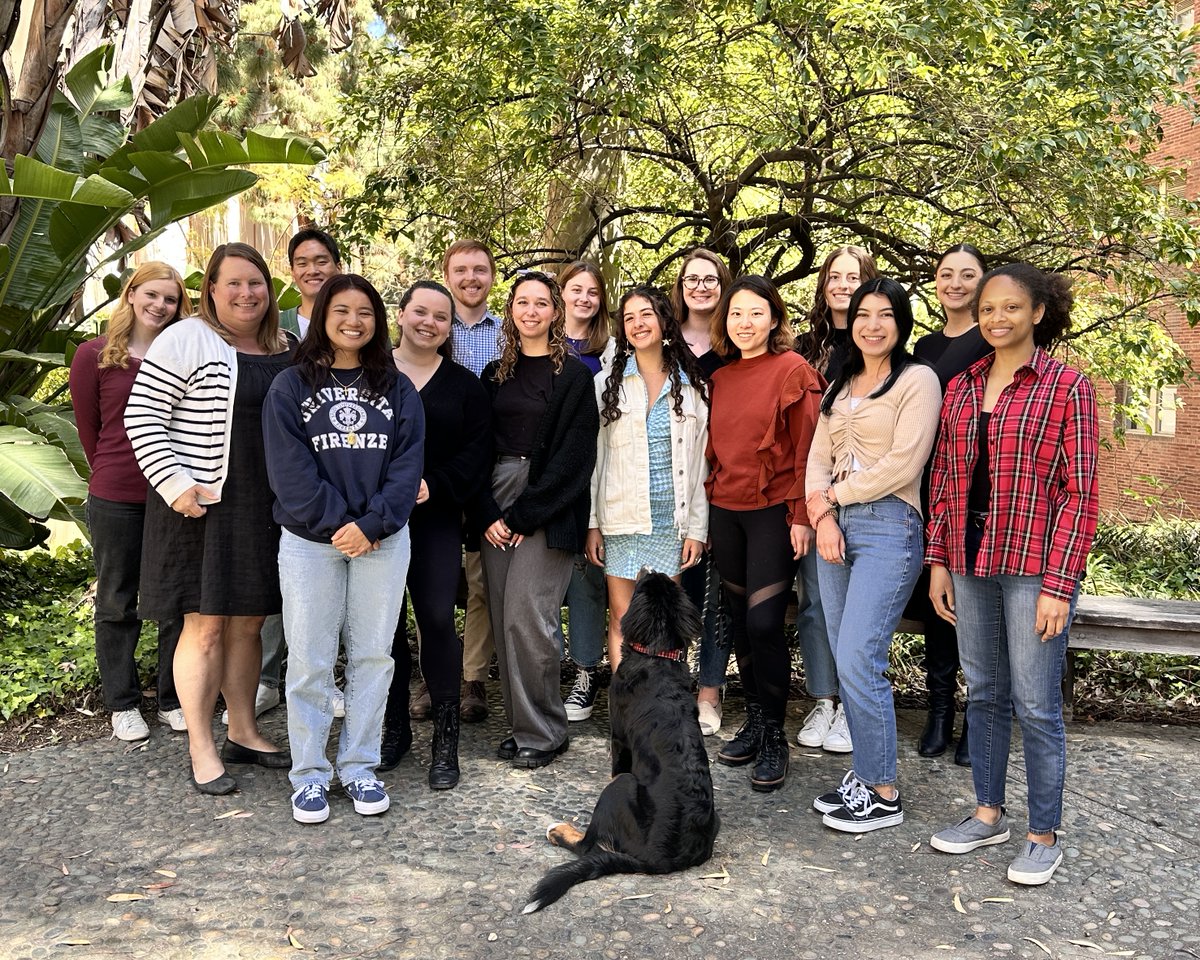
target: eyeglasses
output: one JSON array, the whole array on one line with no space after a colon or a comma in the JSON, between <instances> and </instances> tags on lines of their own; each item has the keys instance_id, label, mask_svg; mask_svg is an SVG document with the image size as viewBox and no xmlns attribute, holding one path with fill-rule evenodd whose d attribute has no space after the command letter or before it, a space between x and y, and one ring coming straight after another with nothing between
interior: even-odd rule
<instances>
[{"instance_id":1,"label":"eyeglasses","mask_svg":"<svg viewBox=\"0 0 1200 960\"><path fill-rule=\"evenodd\" d=\"M704 289L713 289L720 286L720 280L718 276L714 275L703 276L691 275L687 275L682 278L682 284L684 288L689 290Z\"/></svg>"}]
</instances>

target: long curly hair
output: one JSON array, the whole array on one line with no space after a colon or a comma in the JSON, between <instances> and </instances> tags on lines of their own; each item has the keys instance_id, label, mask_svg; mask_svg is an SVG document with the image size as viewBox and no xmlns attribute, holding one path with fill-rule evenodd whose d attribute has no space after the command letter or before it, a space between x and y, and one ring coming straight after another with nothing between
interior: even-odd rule
<instances>
[{"instance_id":1,"label":"long curly hair","mask_svg":"<svg viewBox=\"0 0 1200 960\"><path fill-rule=\"evenodd\" d=\"M988 282L997 277L1006 277L1021 286L1031 298L1032 307L1043 306L1044 312L1040 323L1034 325L1033 338L1036 346L1046 348L1065 338L1071 328L1071 312L1074 301L1071 279L1061 274L1043 271L1032 265L1024 262L1012 262L993 269L981 279L972 304L972 313L977 322L980 298Z\"/></svg>"},{"instance_id":2,"label":"long curly hair","mask_svg":"<svg viewBox=\"0 0 1200 960\"><path fill-rule=\"evenodd\" d=\"M361 291L368 298L374 314L375 326L371 339L361 347L358 357L365 383L365 393L378 397L389 392L398 375L391 353L386 308L379 293L369 281L356 274L338 274L326 281L317 296L307 334L297 350L296 363L304 380L314 392L326 386L335 357L335 350L326 331L326 318L331 299L345 290Z\"/></svg>"},{"instance_id":3,"label":"long curly hair","mask_svg":"<svg viewBox=\"0 0 1200 960\"><path fill-rule=\"evenodd\" d=\"M807 329L796 340L796 349L814 368L823 373L829 363L833 347L833 322L832 313L825 296L825 288L832 265L837 258L844 255L855 257L859 265L860 283L878 277L879 272L873 257L865 248L855 245L844 245L834 249L827 255L818 272L813 305L805 316Z\"/></svg>"},{"instance_id":4,"label":"long curly hair","mask_svg":"<svg viewBox=\"0 0 1200 960\"><path fill-rule=\"evenodd\" d=\"M171 265L158 261L150 261L137 267L122 288L118 304L114 309L106 328L106 343L99 356L98 367L103 368L127 368L129 357L129 343L133 331L134 317L130 296L138 287L147 282L166 280L175 282L181 292L175 315L169 323L173 323L182 317L191 315L192 304L181 275Z\"/></svg>"},{"instance_id":5,"label":"long curly hair","mask_svg":"<svg viewBox=\"0 0 1200 960\"><path fill-rule=\"evenodd\" d=\"M495 379L497 383L503 383L513 374L520 351L520 337L515 324L513 305L518 291L522 285L531 282L541 282L549 290L554 308L554 313L549 332L549 346L555 374L560 374L569 352L565 334L565 305L561 291L555 279L544 272L530 270L519 274L512 284L504 309L502 328L504 343L499 359Z\"/></svg>"},{"instance_id":6,"label":"long curly hair","mask_svg":"<svg viewBox=\"0 0 1200 960\"><path fill-rule=\"evenodd\" d=\"M644 299L650 303L658 320L663 338L663 369L669 376L672 405L676 416L683 417L681 371L686 375L690 383L699 390L704 401L708 402L706 383L695 357L683 337L681 329L670 299L658 288L648 284L639 284L628 290L619 301L614 335L615 351L602 394L602 425L608 425L621 417L619 405L620 391L628 358L635 352L629 341L625 330L624 311L632 299Z\"/></svg>"}]
</instances>

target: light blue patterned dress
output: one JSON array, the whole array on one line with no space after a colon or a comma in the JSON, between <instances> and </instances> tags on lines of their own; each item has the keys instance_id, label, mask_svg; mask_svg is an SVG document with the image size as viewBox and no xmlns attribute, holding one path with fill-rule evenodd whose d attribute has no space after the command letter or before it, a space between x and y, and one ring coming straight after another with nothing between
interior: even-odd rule
<instances>
[{"instance_id":1,"label":"light blue patterned dress","mask_svg":"<svg viewBox=\"0 0 1200 960\"><path fill-rule=\"evenodd\" d=\"M670 419L673 414L669 376L664 382L658 397L650 408L646 423L649 458L649 492L652 526L651 534L612 535L604 538L606 575L634 580L643 566L671 576L679 575L682 546L674 522L674 489L671 474L671 446Z\"/></svg>"}]
</instances>

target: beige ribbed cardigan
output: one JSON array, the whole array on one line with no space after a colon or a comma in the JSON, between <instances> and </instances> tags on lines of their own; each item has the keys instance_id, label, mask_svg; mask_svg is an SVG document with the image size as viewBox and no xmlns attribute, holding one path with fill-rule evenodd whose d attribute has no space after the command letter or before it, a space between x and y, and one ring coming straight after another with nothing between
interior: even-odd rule
<instances>
[{"instance_id":1,"label":"beige ribbed cardigan","mask_svg":"<svg viewBox=\"0 0 1200 960\"><path fill-rule=\"evenodd\" d=\"M833 486L838 504L866 503L893 494L921 512L920 479L936 435L942 401L939 379L933 369L916 362L907 366L889 391L881 397L863 397L856 410L851 410L849 385L843 388L834 401L830 415L820 415L806 464L806 495ZM861 466L859 470L851 470L855 458Z\"/></svg>"}]
</instances>

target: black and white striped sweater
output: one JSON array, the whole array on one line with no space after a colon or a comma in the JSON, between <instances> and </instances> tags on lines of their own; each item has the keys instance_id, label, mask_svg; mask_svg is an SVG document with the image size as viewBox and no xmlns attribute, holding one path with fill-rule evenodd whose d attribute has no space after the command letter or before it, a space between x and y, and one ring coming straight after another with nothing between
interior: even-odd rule
<instances>
[{"instance_id":1,"label":"black and white striped sweater","mask_svg":"<svg viewBox=\"0 0 1200 960\"><path fill-rule=\"evenodd\" d=\"M125 425L138 465L156 491L170 504L197 483L213 492L213 498L200 497L199 503L218 502L227 471L237 373L236 351L200 317L188 317L170 326L157 337L147 351L133 386L125 412Z\"/></svg>"}]
</instances>

